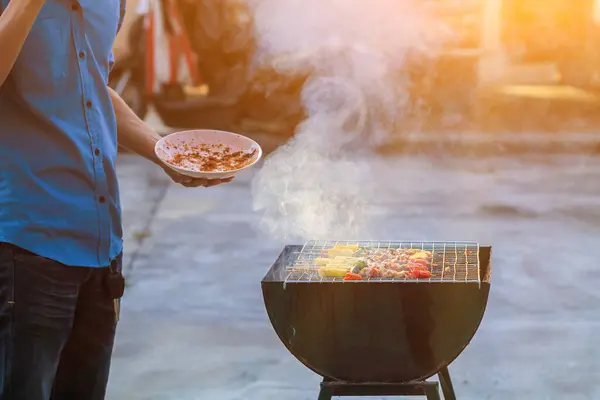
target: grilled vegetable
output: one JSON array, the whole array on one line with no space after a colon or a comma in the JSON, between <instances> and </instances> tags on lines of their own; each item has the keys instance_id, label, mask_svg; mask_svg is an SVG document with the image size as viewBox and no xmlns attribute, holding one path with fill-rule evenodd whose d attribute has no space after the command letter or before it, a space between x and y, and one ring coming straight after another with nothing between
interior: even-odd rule
<instances>
[{"instance_id":1,"label":"grilled vegetable","mask_svg":"<svg viewBox=\"0 0 600 400\"><path fill-rule=\"evenodd\" d=\"M359 247L358 244L346 245L339 245L339 244L334 246L334 249L350 249L355 251L358 250Z\"/></svg>"},{"instance_id":2,"label":"grilled vegetable","mask_svg":"<svg viewBox=\"0 0 600 400\"><path fill-rule=\"evenodd\" d=\"M341 268L346 270L346 272L349 272L351 268L351 265L344 263L340 263L332 262L334 263L329 263L323 267L328 268Z\"/></svg>"},{"instance_id":3,"label":"grilled vegetable","mask_svg":"<svg viewBox=\"0 0 600 400\"><path fill-rule=\"evenodd\" d=\"M334 258L338 256L344 256L348 257L353 255L356 251L354 249L338 248L332 248L334 249L330 249L327 251L328 257L333 258Z\"/></svg>"},{"instance_id":4,"label":"grilled vegetable","mask_svg":"<svg viewBox=\"0 0 600 400\"><path fill-rule=\"evenodd\" d=\"M336 256L334 259L335 261L339 261L347 263L353 263L357 262L362 261L361 258L355 257L340 256Z\"/></svg>"},{"instance_id":5,"label":"grilled vegetable","mask_svg":"<svg viewBox=\"0 0 600 400\"><path fill-rule=\"evenodd\" d=\"M325 265L329 263L330 261L330 259L325 257L318 257L320 258L316 258L315 261L317 265Z\"/></svg>"},{"instance_id":6,"label":"grilled vegetable","mask_svg":"<svg viewBox=\"0 0 600 400\"><path fill-rule=\"evenodd\" d=\"M359 274L362 270L368 266L366 262L364 261L359 261L355 263L351 270L351 272L355 274Z\"/></svg>"},{"instance_id":7,"label":"grilled vegetable","mask_svg":"<svg viewBox=\"0 0 600 400\"><path fill-rule=\"evenodd\" d=\"M414 269L409 272L411 276L412 277L416 279L426 279L431 277L431 272L427 270L416 268L418 269Z\"/></svg>"},{"instance_id":8,"label":"grilled vegetable","mask_svg":"<svg viewBox=\"0 0 600 400\"><path fill-rule=\"evenodd\" d=\"M327 262L323 265L333 265L344 266L348 264L345 260L345 258L326 258Z\"/></svg>"},{"instance_id":9,"label":"grilled vegetable","mask_svg":"<svg viewBox=\"0 0 600 400\"><path fill-rule=\"evenodd\" d=\"M316 264L321 266L326 265L334 265L332 264L341 265L352 265L358 261L360 261L360 258L344 256L337 256L333 258L325 257L320 257L315 259Z\"/></svg>"},{"instance_id":10,"label":"grilled vegetable","mask_svg":"<svg viewBox=\"0 0 600 400\"><path fill-rule=\"evenodd\" d=\"M344 281L358 280L362 280L362 279L361 275L353 273L346 273L344 277Z\"/></svg>"},{"instance_id":11,"label":"grilled vegetable","mask_svg":"<svg viewBox=\"0 0 600 400\"><path fill-rule=\"evenodd\" d=\"M319 268L318 273L320 277L343 277L349 272L349 268L339 267L334 267L327 266Z\"/></svg>"}]
</instances>

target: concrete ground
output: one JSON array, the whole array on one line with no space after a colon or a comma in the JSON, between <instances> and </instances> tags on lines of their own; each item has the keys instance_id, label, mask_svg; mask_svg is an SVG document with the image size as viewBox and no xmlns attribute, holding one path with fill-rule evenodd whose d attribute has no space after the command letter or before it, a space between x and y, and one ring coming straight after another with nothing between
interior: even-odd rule
<instances>
[{"instance_id":1,"label":"concrete ground","mask_svg":"<svg viewBox=\"0 0 600 400\"><path fill-rule=\"evenodd\" d=\"M471 344L450 367L459 400L507 399L571 400L600 399L600 321L600 277L597 273L600 230L600 160L590 156L521 156L494 158L416 158L390 159L390 168L398 168L399 181L420 182L419 190L402 191L392 199L381 199L394 211L379 223L381 238L474 240L494 245L492 291L484 321ZM252 172L245 173L232 183L209 189L187 189L168 184L160 170L133 156L125 155L119 161L126 242L126 270L130 284L124 299L108 394L108 400L316 400L319 378L290 355L273 332L263 306L260 281L283 245L256 229L260 218L252 210L250 187Z\"/></svg>"},{"instance_id":2,"label":"concrete ground","mask_svg":"<svg viewBox=\"0 0 600 400\"><path fill-rule=\"evenodd\" d=\"M259 218L251 212L251 200L248 191L248 175L240 177L236 182L218 188L190 190L170 185L164 179L161 171L132 156L124 156L120 163L120 171L127 243L127 256L124 261L130 283L123 306L108 398L128 400L147 399L278 399L288 391L293 398L311 398L319 379L288 355L272 331L263 307L260 286L261 279L280 249L280 244L269 241L253 229ZM165 184L169 185L168 190L148 228L147 223L154 211L154 206L164 193Z\"/></svg>"}]
</instances>

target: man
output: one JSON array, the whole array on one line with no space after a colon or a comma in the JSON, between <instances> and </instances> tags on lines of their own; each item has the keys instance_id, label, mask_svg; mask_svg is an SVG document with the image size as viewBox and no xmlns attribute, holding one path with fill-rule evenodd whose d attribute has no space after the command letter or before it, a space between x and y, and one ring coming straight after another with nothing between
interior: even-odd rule
<instances>
[{"instance_id":1,"label":"man","mask_svg":"<svg viewBox=\"0 0 600 400\"><path fill-rule=\"evenodd\" d=\"M0 0L0 400L95 400L104 398L116 324L115 298L120 298L123 282L120 272L122 230L115 160L117 153L117 130L119 144L160 165L152 150L159 136L145 125L107 85L109 71L113 63L111 48L123 18L125 0ZM174 181L190 187L215 185L222 181L193 180L166 170Z\"/></svg>"}]
</instances>

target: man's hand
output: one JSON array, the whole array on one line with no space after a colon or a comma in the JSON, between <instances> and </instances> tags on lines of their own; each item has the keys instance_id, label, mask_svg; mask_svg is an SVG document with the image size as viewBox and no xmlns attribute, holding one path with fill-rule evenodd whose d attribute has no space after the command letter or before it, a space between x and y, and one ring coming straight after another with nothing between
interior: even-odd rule
<instances>
[{"instance_id":1,"label":"man's hand","mask_svg":"<svg viewBox=\"0 0 600 400\"><path fill-rule=\"evenodd\" d=\"M218 185L224 183L231 182L233 179L233 177L225 179L206 179L194 178L183 175L173 170L166 166L163 166L164 171L166 172L173 181L186 187L209 187Z\"/></svg>"}]
</instances>

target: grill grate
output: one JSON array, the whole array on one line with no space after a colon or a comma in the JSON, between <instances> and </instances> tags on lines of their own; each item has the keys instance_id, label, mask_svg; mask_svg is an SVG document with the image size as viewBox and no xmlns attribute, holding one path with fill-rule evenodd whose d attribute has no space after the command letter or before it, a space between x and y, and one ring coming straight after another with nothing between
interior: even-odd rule
<instances>
[{"instance_id":1,"label":"grill grate","mask_svg":"<svg viewBox=\"0 0 600 400\"><path fill-rule=\"evenodd\" d=\"M472 242L411 242L389 241L338 241L308 240L300 251L292 254L290 262L286 269L286 277L284 282L349 282L340 277L324 277L319 275L319 265L317 259L322 258L327 251L338 246L357 246L361 249L365 249L371 253L378 250L384 252L389 249L413 249L431 252L431 264L428 268L432 275L427 278L416 279L408 275L401 277L367 277L363 280L351 282L480 282L479 259L479 244Z\"/></svg>"}]
</instances>

